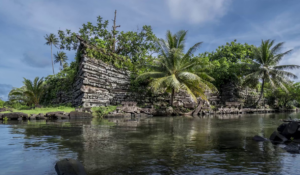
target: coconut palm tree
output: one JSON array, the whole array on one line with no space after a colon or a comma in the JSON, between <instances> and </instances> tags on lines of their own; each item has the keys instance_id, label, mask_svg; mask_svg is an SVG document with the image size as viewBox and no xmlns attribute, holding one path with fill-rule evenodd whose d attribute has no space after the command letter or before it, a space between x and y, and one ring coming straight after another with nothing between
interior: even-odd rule
<instances>
[{"instance_id":1,"label":"coconut palm tree","mask_svg":"<svg viewBox=\"0 0 300 175\"><path fill-rule=\"evenodd\" d=\"M55 74L54 71L54 67L52 55L52 44L53 45L56 47L57 46L59 42L55 35L51 33L50 35L46 35L44 38L46 39L46 43L44 44L49 45L51 46L51 58L52 62L53 74Z\"/></svg>"},{"instance_id":2,"label":"coconut palm tree","mask_svg":"<svg viewBox=\"0 0 300 175\"><path fill-rule=\"evenodd\" d=\"M64 62L65 64L67 59L66 53L65 53L61 51L59 52L56 53L58 54L54 54L55 59L54 62L57 63L59 62L60 64L60 70L62 70Z\"/></svg>"},{"instance_id":3,"label":"coconut palm tree","mask_svg":"<svg viewBox=\"0 0 300 175\"><path fill-rule=\"evenodd\" d=\"M284 43L282 42L274 45L274 40L262 40L261 46L254 49L254 57L253 59L254 65L252 68L252 72L245 77L245 81L250 79L255 80L260 80L262 84L261 85L261 90L259 98L256 103L257 105L263 96L265 83L268 82L272 88L276 88L277 85L283 89L283 90L288 91L285 85L292 83L289 78L297 78L297 76L292 73L284 70L287 69L296 69L300 68L300 66L296 65L278 65L284 56L291 52L293 50L289 50L281 53L280 51L282 48Z\"/></svg>"},{"instance_id":4,"label":"coconut palm tree","mask_svg":"<svg viewBox=\"0 0 300 175\"><path fill-rule=\"evenodd\" d=\"M157 41L157 45L160 51L160 55L158 60L156 60L155 65L147 65L147 68L152 70L151 72L147 72L140 75L137 79L153 78L152 83L151 81L150 86L155 93L160 93L166 91L171 93L170 106L173 106L173 101L175 92L182 90L188 93L196 103L197 101L197 97L201 97L202 99L206 99L205 94L205 90L210 89L216 89L209 81L213 80L213 78L209 76L204 72L201 71L201 67L198 63L198 59L193 59L191 56L201 44L201 42L197 43L192 47L188 51L185 55L182 51L184 44L182 43L174 47L176 45L168 44L173 41L164 41L161 39Z\"/></svg>"},{"instance_id":5,"label":"coconut palm tree","mask_svg":"<svg viewBox=\"0 0 300 175\"><path fill-rule=\"evenodd\" d=\"M179 49L182 51L183 51L185 47L185 43L187 31L181 30L176 33L177 34L172 34L170 30L168 30L166 34L166 40L160 39L159 38L159 42L165 43L163 44L168 47L168 49L178 48Z\"/></svg>"},{"instance_id":6,"label":"coconut palm tree","mask_svg":"<svg viewBox=\"0 0 300 175\"><path fill-rule=\"evenodd\" d=\"M9 95L15 97L14 100L17 101L22 101L29 105L36 104L34 105L39 105L40 100L42 95L44 91L43 82L44 84L43 78L36 77L33 82L31 80L24 78L23 84L25 85L21 88L17 88L13 90L9 93Z\"/></svg>"}]
</instances>

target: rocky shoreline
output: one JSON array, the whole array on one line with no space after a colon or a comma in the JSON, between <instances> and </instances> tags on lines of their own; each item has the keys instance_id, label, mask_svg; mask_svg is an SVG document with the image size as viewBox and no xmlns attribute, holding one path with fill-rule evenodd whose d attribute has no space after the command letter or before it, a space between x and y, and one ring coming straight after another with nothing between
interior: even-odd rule
<instances>
[{"instance_id":1,"label":"rocky shoreline","mask_svg":"<svg viewBox=\"0 0 300 175\"><path fill-rule=\"evenodd\" d=\"M90 113L74 111L68 113L61 111L57 111L55 112L49 112L45 114L41 113L37 114L28 114L20 112L1 113L0 114L0 120L54 120L68 119L87 118L91 118L94 116Z\"/></svg>"}]
</instances>

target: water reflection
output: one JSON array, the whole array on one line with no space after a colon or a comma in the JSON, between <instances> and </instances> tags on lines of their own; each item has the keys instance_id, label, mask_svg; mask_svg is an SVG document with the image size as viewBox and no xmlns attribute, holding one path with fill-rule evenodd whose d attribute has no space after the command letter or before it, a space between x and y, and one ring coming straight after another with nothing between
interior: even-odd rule
<instances>
[{"instance_id":1,"label":"water reflection","mask_svg":"<svg viewBox=\"0 0 300 175\"><path fill-rule=\"evenodd\" d=\"M234 115L191 117L171 117L136 119L86 120L54 121L9 121L5 124L0 125L1 139L0 153L2 158L8 164L0 164L0 168L4 174L22 174L26 171L33 174L55 174L54 165L57 160L68 157L80 160L90 174L156 174L202 174L209 173L216 174L220 173L237 174L283 174L287 173L296 174L299 170L298 166L292 166L300 160L300 156L287 153L278 146L275 146L268 142L252 142L252 136L259 134L268 138L280 123L279 119L286 118L290 116L298 118L299 114L293 114ZM16 165L11 169L11 164Z\"/></svg>"}]
</instances>

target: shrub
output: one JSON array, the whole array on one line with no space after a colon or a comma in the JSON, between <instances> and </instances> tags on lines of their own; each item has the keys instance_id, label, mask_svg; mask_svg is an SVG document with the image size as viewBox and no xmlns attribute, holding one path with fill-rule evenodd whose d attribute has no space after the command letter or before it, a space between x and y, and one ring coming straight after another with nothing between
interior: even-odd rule
<instances>
[{"instance_id":1,"label":"shrub","mask_svg":"<svg viewBox=\"0 0 300 175\"><path fill-rule=\"evenodd\" d=\"M103 106L99 107L93 107L92 110L94 116L98 118L102 118L109 113L114 111L115 109L116 111L117 106L110 106L104 107L106 106Z\"/></svg>"}]
</instances>

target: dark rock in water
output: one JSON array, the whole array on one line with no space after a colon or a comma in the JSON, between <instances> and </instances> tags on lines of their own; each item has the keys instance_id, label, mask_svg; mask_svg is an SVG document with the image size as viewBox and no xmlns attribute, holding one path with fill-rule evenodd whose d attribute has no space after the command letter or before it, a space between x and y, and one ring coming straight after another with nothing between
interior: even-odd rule
<instances>
[{"instance_id":1,"label":"dark rock in water","mask_svg":"<svg viewBox=\"0 0 300 175\"><path fill-rule=\"evenodd\" d=\"M63 159L56 163L55 168L57 175L87 175L87 174L83 166L79 161L72 159Z\"/></svg>"},{"instance_id":2,"label":"dark rock in water","mask_svg":"<svg viewBox=\"0 0 300 175\"><path fill-rule=\"evenodd\" d=\"M2 118L6 117L10 120L19 120L23 118L28 118L28 114L23 113L19 112L15 112L11 113L6 113L2 115Z\"/></svg>"},{"instance_id":3,"label":"dark rock in water","mask_svg":"<svg viewBox=\"0 0 300 175\"><path fill-rule=\"evenodd\" d=\"M70 111L70 117L69 115L70 119L79 118L92 118L93 117L92 114L83 112L72 111L71 113Z\"/></svg>"},{"instance_id":4,"label":"dark rock in water","mask_svg":"<svg viewBox=\"0 0 300 175\"><path fill-rule=\"evenodd\" d=\"M0 114L0 120L2 120L2 118L3 114L1 112Z\"/></svg>"},{"instance_id":5,"label":"dark rock in water","mask_svg":"<svg viewBox=\"0 0 300 175\"><path fill-rule=\"evenodd\" d=\"M282 123L284 124L279 125L277 129L277 130L279 133L283 132L287 125L287 123Z\"/></svg>"},{"instance_id":6,"label":"dark rock in water","mask_svg":"<svg viewBox=\"0 0 300 175\"><path fill-rule=\"evenodd\" d=\"M300 132L298 130L299 125L298 122L297 122L291 121L293 122L289 122L281 133L280 131L280 135L281 134L287 138L288 139L292 138L290 137L296 138L300 138Z\"/></svg>"},{"instance_id":7,"label":"dark rock in water","mask_svg":"<svg viewBox=\"0 0 300 175\"><path fill-rule=\"evenodd\" d=\"M287 132L290 134L295 134L297 132L298 128L298 122L290 122L287 126Z\"/></svg>"},{"instance_id":8,"label":"dark rock in water","mask_svg":"<svg viewBox=\"0 0 300 175\"><path fill-rule=\"evenodd\" d=\"M69 119L69 116L64 115L60 114L55 114L53 118L56 119Z\"/></svg>"},{"instance_id":9,"label":"dark rock in water","mask_svg":"<svg viewBox=\"0 0 300 175\"><path fill-rule=\"evenodd\" d=\"M294 143L291 143L284 148L287 152L294 153L300 153L300 150L298 144Z\"/></svg>"},{"instance_id":10,"label":"dark rock in water","mask_svg":"<svg viewBox=\"0 0 300 175\"><path fill-rule=\"evenodd\" d=\"M61 114L61 115L65 112L61 111L56 111L58 112L50 112L46 113L45 117L46 116L47 117L51 117L52 118L56 116L54 115Z\"/></svg>"},{"instance_id":11,"label":"dark rock in water","mask_svg":"<svg viewBox=\"0 0 300 175\"><path fill-rule=\"evenodd\" d=\"M276 131L274 131L270 137L270 139L272 142L279 143L283 143L289 140L284 136L280 134Z\"/></svg>"},{"instance_id":12,"label":"dark rock in water","mask_svg":"<svg viewBox=\"0 0 300 175\"><path fill-rule=\"evenodd\" d=\"M256 135L253 137L254 142L255 141L267 141L267 139L263 137Z\"/></svg>"}]
</instances>

